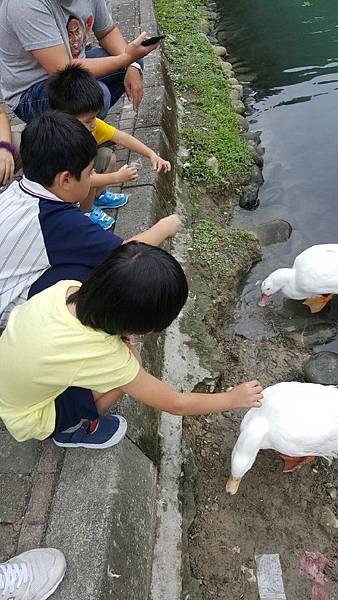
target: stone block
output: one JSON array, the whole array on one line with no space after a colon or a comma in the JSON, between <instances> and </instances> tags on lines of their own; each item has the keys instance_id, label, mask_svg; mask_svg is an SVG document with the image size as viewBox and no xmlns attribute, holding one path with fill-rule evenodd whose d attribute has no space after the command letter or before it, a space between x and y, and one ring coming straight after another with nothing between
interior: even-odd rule
<instances>
[{"instance_id":1,"label":"stone block","mask_svg":"<svg viewBox=\"0 0 338 600\"><path fill-rule=\"evenodd\" d=\"M25 521L29 524L43 524L47 521L48 513L52 497L55 481L55 474L45 474L35 474L31 490L31 494L27 511L25 515Z\"/></svg>"},{"instance_id":2,"label":"stone block","mask_svg":"<svg viewBox=\"0 0 338 600\"><path fill-rule=\"evenodd\" d=\"M38 441L34 440L19 443L6 431L0 431L0 473L8 473L27 474L32 471L37 461L40 445Z\"/></svg>"},{"instance_id":3,"label":"stone block","mask_svg":"<svg viewBox=\"0 0 338 600\"><path fill-rule=\"evenodd\" d=\"M45 542L47 546L57 547L65 553L68 568L65 579L55 594L55 600L120 600L124 599L133 600L147 599L149 591L155 524L156 471L154 466L130 440L126 439L116 447L98 452L83 449L67 450L63 467L56 491Z\"/></svg>"},{"instance_id":4,"label":"stone block","mask_svg":"<svg viewBox=\"0 0 338 600\"><path fill-rule=\"evenodd\" d=\"M37 473L54 473L58 470L59 466L63 459L64 451L62 448L58 447L50 440L43 441L41 454L37 466Z\"/></svg>"},{"instance_id":5,"label":"stone block","mask_svg":"<svg viewBox=\"0 0 338 600\"><path fill-rule=\"evenodd\" d=\"M129 196L129 201L127 205L123 207L123 210L119 211L115 231L116 234L126 239L143 231L153 225L160 217L158 210L157 199L155 188L151 186L130 187L126 190Z\"/></svg>"},{"instance_id":6,"label":"stone block","mask_svg":"<svg viewBox=\"0 0 338 600\"><path fill-rule=\"evenodd\" d=\"M19 535L19 531L15 530L15 528L10 524L0 524L0 534L1 538L0 551L0 562L4 562L16 554L17 543Z\"/></svg>"},{"instance_id":7,"label":"stone block","mask_svg":"<svg viewBox=\"0 0 338 600\"><path fill-rule=\"evenodd\" d=\"M18 541L17 552L18 553L24 552L33 548L37 548L41 546L44 534L45 529L45 525L41 524L31 524L25 521L24 521L21 529Z\"/></svg>"},{"instance_id":8,"label":"stone block","mask_svg":"<svg viewBox=\"0 0 338 600\"><path fill-rule=\"evenodd\" d=\"M23 516L25 509L27 496L29 488L29 477L10 473L12 474L0 474L0 523L15 523Z\"/></svg>"}]
</instances>

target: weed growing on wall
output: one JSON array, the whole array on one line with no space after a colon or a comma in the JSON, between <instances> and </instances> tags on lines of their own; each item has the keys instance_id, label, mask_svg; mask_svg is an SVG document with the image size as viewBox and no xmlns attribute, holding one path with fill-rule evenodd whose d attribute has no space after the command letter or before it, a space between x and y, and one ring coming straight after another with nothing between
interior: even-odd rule
<instances>
[{"instance_id":1,"label":"weed growing on wall","mask_svg":"<svg viewBox=\"0 0 338 600\"><path fill-rule=\"evenodd\" d=\"M166 33L165 52L169 65L171 78L174 84L178 98L183 104L183 112L181 132L181 141L189 151L189 156L184 163L183 177L191 182L220 183L232 188L246 176L252 164L252 159L245 145L240 138L237 120L231 108L228 83L220 65L219 61L205 35L199 32L199 23L207 17L198 0L155 0L157 16L162 31ZM206 164L209 157L215 157L214 168Z\"/></svg>"}]
</instances>

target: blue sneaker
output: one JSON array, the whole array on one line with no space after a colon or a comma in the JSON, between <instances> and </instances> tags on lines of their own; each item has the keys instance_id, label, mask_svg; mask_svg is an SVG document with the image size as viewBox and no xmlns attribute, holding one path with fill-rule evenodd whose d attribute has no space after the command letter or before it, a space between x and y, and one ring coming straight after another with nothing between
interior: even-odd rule
<instances>
[{"instance_id":1,"label":"blue sneaker","mask_svg":"<svg viewBox=\"0 0 338 600\"><path fill-rule=\"evenodd\" d=\"M119 208L127 204L128 200L128 195L121 193L116 193L106 190L101 193L99 197L95 199L93 206L99 208Z\"/></svg>"},{"instance_id":2,"label":"blue sneaker","mask_svg":"<svg viewBox=\"0 0 338 600\"><path fill-rule=\"evenodd\" d=\"M88 427L89 421L87 421L79 428L75 432L67 433L62 432L54 434L52 439L57 446L68 448L84 448L101 449L108 448L120 442L125 436L127 429L127 422L121 415L113 416L99 416L96 428L92 433L88 433Z\"/></svg>"},{"instance_id":3,"label":"blue sneaker","mask_svg":"<svg viewBox=\"0 0 338 600\"><path fill-rule=\"evenodd\" d=\"M105 230L107 230L111 228L115 223L115 218L109 215L99 208L97 207L93 207L91 211L85 214L90 218L90 220L101 227Z\"/></svg>"}]
</instances>

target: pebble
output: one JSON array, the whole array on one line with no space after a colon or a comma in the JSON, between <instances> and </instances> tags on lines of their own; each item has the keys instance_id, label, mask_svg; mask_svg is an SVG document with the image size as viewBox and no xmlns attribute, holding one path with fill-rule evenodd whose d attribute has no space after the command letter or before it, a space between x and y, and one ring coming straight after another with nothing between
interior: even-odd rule
<instances>
[{"instance_id":1,"label":"pebble","mask_svg":"<svg viewBox=\"0 0 338 600\"><path fill-rule=\"evenodd\" d=\"M217 176L219 168L219 164L217 158L214 156L210 156L206 161L206 164Z\"/></svg>"},{"instance_id":2,"label":"pebble","mask_svg":"<svg viewBox=\"0 0 338 600\"><path fill-rule=\"evenodd\" d=\"M292 228L290 224L286 221L281 219L276 219L261 224L257 226L254 230L260 241L263 246L268 246L275 243L287 241L290 237L292 232Z\"/></svg>"},{"instance_id":3,"label":"pebble","mask_svg":"<svg viewBox=\"0 0 338 600\"><path fill-rule=\"evenodd\" d=\"M249 152L251 155L256 165L262 168L263 166L263 158L261 154L256 147L248 143L247 147ZM242 102L243 106L245 105Z\"/></svg>"},{"instance_id":4,"label":"pebble","mask_svg":"<svg viewBox=\"0 0 338 600\"><path fill-rule=\"evenodd\" d=\"M251 183L244 188L243 193L239 201L240 207L249 210L258 207L258 193L259 187L255 184Z\"/></svg>"},{"instance_id":5,"label":"pebble","mask_svg":"<svg viewBox=\"0 0 338 600\"><path fill-rule=\"evenodd\" d=\"M249 128L249 124L246 118L239 114L237 114L236 117L241 133L248 132Z\"/></svg>"},{"instance_id":6,"label":"pebble","mask_svg":"<svg viewBox=\"0 0 338 600\"><path fill-rule=\"evenodd\" d=\"M214 53L215 51L216 56L221 57L223 57L227 55L227 49L223 46L217 45L213 47Z\"/></svg>"},{"instance_id":7,"label":"pebble","mask_svg":"<svg viewBox=\"0 0 338 600\"><path fill-rule=\"evenodd\" d=\"M315 354L308 359L303 364L303 370L306 377L309 382L331 385L338 385L338 353L326 351L323 351Z\"/></svg>"},{"instance_id":8,"label":"pebble","mask_svg":"<svg viewBox=\"0 0 338 600\"><path fill-rule=\"evenodd\" d=\"M206 19L200 19L198 26L199 31L207 35L210 33L211 27L209 21Z\"/></svg>"},{"instance_id":9,"label":"pebble","mask_svg":"<svg viewBox=\"0 0 338 600\"><path fill-rule=\"evenodd\" d=\"M323 528L330 536L334 535L338 535L338 520L332 510L328 506L324 506L321 513L320 518L320 523Z\"/></svg>"},{"instance_id":10,"label":"pebble","mask_svg":"<svg viewBox=\"0 0 338 600\"><path fill-rule=\"evenodd\" d=\"M235 113L236 112L238 114L243 114L245 111L245 106L243 102L239 99L232 102L232 107Z\"/></svg>"},{"instance_id":11,"label":"pebble","mask_svg":"<svg viewBox=\"0 0 338 600\"><path fill-rule=\"evenodd\" d=\"M261 131L245 131L241 134L241 138L247 141L253 141L256 145L260 144L261 140Z\"/></svg>"}]
</instances>

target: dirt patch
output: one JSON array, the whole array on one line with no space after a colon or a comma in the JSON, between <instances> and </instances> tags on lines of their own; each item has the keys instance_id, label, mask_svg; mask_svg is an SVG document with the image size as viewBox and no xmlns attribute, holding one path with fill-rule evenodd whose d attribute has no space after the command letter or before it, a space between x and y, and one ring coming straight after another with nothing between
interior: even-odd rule
<instances>
[{"instance_id":1,"label":"dirt patch","mask_svg":"<svg viewBox=\"0 0 338 600\"><path fill-rule=\"evenodd\" d=\"M200 585L200 592L192 592L188 597L192 600L199 597L205 600L258 600L258 590L255 578L255 554L280 553L287 600L309 600L318 596L312 596L312 582L300 574L300 560L306 551L323 553L329 560L327 571L327 590L321 598L325 600L335 600L334 590L338 594L337 571L338 530L328 523L327 514L334 515L337 511L337 502L332 491L338 488L338 464L329 465L323 458L290 475L282 474L282 463L278 454L271 451L260 452L253 467L244 478L236 496L228 497L225 491L225 484L230 472L230 461L232 449L238 436L241 419L244 413L232 412L197 418L186 418L184 424L185 444L192 452L196 466L196 475L191 482L196 506L196 514L188 533L191 572ZM214 330L223 349L225 361L223 371L218 383L220 388L257 377L266 386L279 381L302 380L302 363L307 354L306 350L298 348L281 334L270 340L248 340L234 334L229 323L229 302L222 302L220 310L214 311L215 325Z\"/></svg>"}]
</instances>

